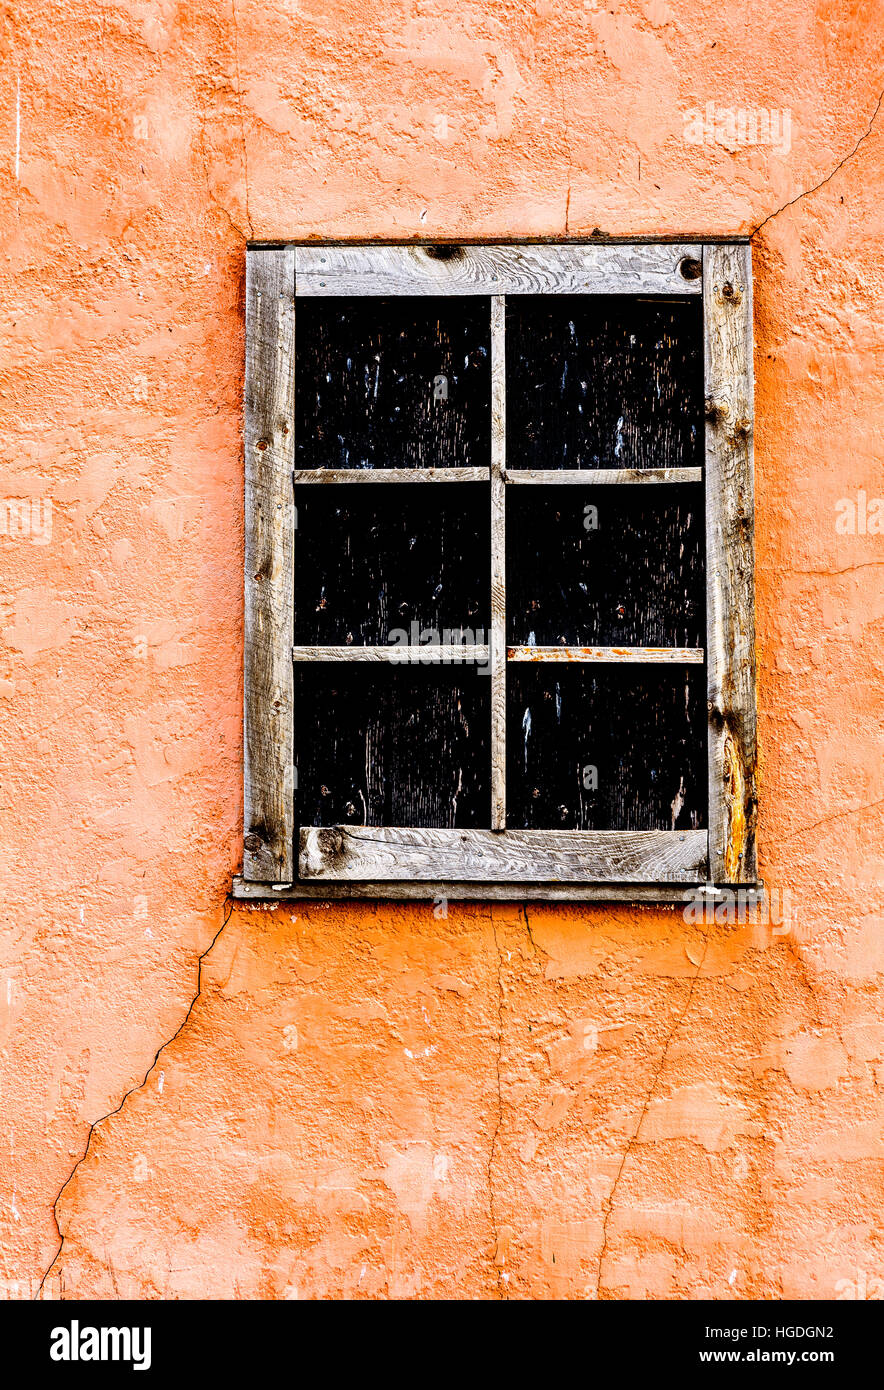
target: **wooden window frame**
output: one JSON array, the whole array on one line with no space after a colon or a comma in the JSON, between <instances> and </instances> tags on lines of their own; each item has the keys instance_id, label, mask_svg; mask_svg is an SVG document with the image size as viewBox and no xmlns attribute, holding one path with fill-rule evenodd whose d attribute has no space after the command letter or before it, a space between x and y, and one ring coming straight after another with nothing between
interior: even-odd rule
<instances>
[{"instance_id":1,"label":"wooden window frame","mask_svg":"<svg viewBox=\"0 0 884 1390\"><path fill-rule=\"evenodd\" d=\"M244 798L244 873L235 879L234 893L245 899L366 897L677 902L699 887L757 889L752 318L751 248L746 241L646 242L458 246L444 251L419 245L248 247L246 268ZM594 483L649 486L705 479L708 753L708 829L676 831L505 830L505 673L507 661L703 662L704 649L505 647L505 490L508 485ZM491 666L492 828L485 830L295 825L294 663L301 660L390 660L392 648L294 648L295 489L300 481L380 484L491 481L491 626L488 647L471 653ZM506 470L504 306L506 293L702 296L706 423L704 469L513 471ZM400 469L304 472L295 469L294 392L296 302L301 296L482 295L491 299L491 455L488 468Z\"/></svg>"}]
</instances>

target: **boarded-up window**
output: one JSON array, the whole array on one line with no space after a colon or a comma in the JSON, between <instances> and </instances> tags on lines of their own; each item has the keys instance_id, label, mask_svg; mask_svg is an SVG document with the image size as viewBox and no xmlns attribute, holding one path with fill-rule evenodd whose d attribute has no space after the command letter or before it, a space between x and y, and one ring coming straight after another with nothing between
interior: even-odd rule
<instances>
[{"instance_id":1,"label":"boarded-up window","mask_svg":"<svg viewBox=\"0 0 884 1390\"><path fill-rule=\"evenodd\" d=\"M246 735L244 872L237 891L254 895L535 896L673 900L698 883L753 884L756 877L751 327L751 271L748 245L258 249L248 252L246 428Z\"/></svg>"}]
</instances>

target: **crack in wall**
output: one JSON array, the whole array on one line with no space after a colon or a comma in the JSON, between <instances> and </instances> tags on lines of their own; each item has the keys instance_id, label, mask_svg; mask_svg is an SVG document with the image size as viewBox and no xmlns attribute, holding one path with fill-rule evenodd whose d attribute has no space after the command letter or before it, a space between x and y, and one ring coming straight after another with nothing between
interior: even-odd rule
<instances>
[{"instance_id":1,"label":"crack in wall","mask_svg":"<svg viewBox=\"0 0 884 1390\"><path fill-rule=\"evenodd\" d=\"M835 176L856 153L870 135L884 99L884 90L880 95L865 132L860 136L851 150L844 156L830 173L818 183L800 193L764 218L750 234L750 239L754 238L757 234L766 224L788 208L817 191L831 181Z\"/></svg>"},{"instance_id":2,"label":"crack in wall","mask_svg":"<svg viewBox=\"0 0 884 1390\"><path fill-rule=\"evenodd\" d=\"M44 1287L64 1248L65 1238L58 1220L57 1205L78 1171L87 1159L94 1134L100 1125L121 1112L128 1098L146 1085L161 1055L183 1031L194 1009L202 991L202 972L203 964L230 920L236 904L230 896L225 900L229 905L222 922L205 951L198 956L197 987L183 1020L173 1035L161 1044L141 1081L128 1089L117 1106L91 1123L83 1152L56 1195L51 1208L59 1239L58 1249L40 1281L35 1297L35 1301L41 1300Z\"/></svg>"},{"instance_id":3,"label":"crack in wall","mask_svg":"<svg viewBox=\"0 0 884 1390\"><path fill-rule=\"evenodd\" d=\"M834 812L830 815L814 823L803 826L782 838L782 843L787 843L793 839L812 830L815 830L827 824L853 814L860 814L865 811L874 809L884 804L884 797L871 803L866 803L858 807L850 807L838 812Z\"/></svg>"},{"instance_id":4,"label":"crack in wall","mask_svg":"<svg viewBox=\"0 0 884 1390\"><path fill-rule=\"evenodd\" d=\"M569 224L573 169L573 160L569 128L567 118L564 88L563 84L560 88L560 98L562 113L563 132L567 159L567 187L564 217L564 235L569 236Z\"/></svg>"},{"instance_id":5,"label":"crack in wall","mask_svg":"<svg viewBox=\"0 0 884 1390\"><path fill-rule=\"evenodd\" d=\"M705 961L709 940L709 932L704 935L703 950L696 972L693 976L684 1008L676 1020L665 1042L658 1066L653 1078L634 1132L628 1142L605 1205L602 1228L595 1293L595 1299L599 1298L602 1282L603 1266L607 1253L608 1227L616 1194L629 1156L637 1141L664 1068L670 1047L691 1006L693 995Z\"/></svg>"},{"instance_id":6,"label":"crack in wall","mask_svg":"<svg viewBox=\"0 0 884 1390\"><path fill-rule=\"evenodd\" d=\"M244 229L237 224L225 204L216 196L211 187L205 143L206 107L204 99L197 92L197 99L200 109L199 136L199 146L204 180L209 201L223 213L232 229L244 242L248 242L248 236Z\"/></svg>"},{"instance_id":7,"label":"crack in wall","mask_svg":"<svg viewBox=\"0 0 884 1390\"><path fill-rule=\"evenodd\" d=\"M542 953L534 938L527 912L527 905L523 904L520 909L521 914L523 917L528 937L536 958Z\"/></svg>"},{"instance_id":8,"label":"crack in wall","mask_svg":"<svg viewBox=\"0 0 884 1390\"><path fill-rule=\"evenodd\" d=\"M825 1013L829 1015L829 1008L817 987L797 940L790 938L785 941L789 953L797 967L797 971L805 990L813 1003L813 1025L820 1031L830 1030L838 1040L847 1058L851 1055L837 1024L830 1017L827 1023L823 1016L823 1007L825 1003Z\"/></svg>"},{"instance_id":9,"label":"crack in wall","mask_svg":"<svg viewBox=\"0 0 884 1390\"><path fill-rule=\"evenodd\" d=\"M501 1068L503 1041L503 960L495 922L493 907L489 907L489 916L497 959L498 1021L496 1068L497 1111L495 1126L492 1133L487 1168L489 1199L489 1214L493 1238L493 1259L496 1272L497 1295L505 1301L507 1297L502 1265L499 1261L500 1255L500 1232L497 1220L493 1169L498 1136L502 1123L502 1109Z\"/></svg>"},{"instance_id":10,"label":"crack in wall","mask_svg":"<svg viewBox=\"0 0 884 1390\"><path fill-rule=\"evenodd\" d=\"M799 577L811 576L816 577L830 578L853 573L871 567L877 567L884 564L884 560L870 560L853 564L840 569L790 569L782 568L781 573L788 574Z\"/></svg>"},{"instance_id":11,"label":"crack in wall","mask_svg":"<svg viewBox=\"0 0 884 1390\"><path fill-rule=\"evenodd\" d=\"M250 215L249 200L249 184L247 151L242 102L242 85L239 60L239 34L235 0L231 0L231 5L234 34L234 55L237 78L237 106L239 119L243 161L246 218L252 239L254 239L254 230Z\"/></svg>"}]
</instances>

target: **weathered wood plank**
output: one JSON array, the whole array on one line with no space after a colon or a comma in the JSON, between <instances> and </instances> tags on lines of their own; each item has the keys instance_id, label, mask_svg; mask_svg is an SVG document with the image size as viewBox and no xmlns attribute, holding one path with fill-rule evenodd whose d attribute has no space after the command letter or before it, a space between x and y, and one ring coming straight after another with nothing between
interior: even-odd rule
<instances>
[{"instance_id":1,"label":"weathered wood plank","mask_svg":"<svg viewBox=\"0 0 884 1390\"><path fill-rule=\"evenodd\" d=\"M428 644L422 645L357 646L332 645L297 645L292 647L292 660L301 663L341 662L361 662L415 664L487 665L489 659L489 646L473 644Z\"/></svg>"},{"instance_id":2,"label":"weathered wood plank","mask_svg":"<svg viewBox=\"0 0 884 1390\"><path fill-rule=\"evenodd\" d=\"M756 879L756 722L755 699L753 391L751 248L747 245L705 246L703 259L706 421L706 492L709 822L710 876L717 883L742 883Z\"/></svg>"},{"instance_id":3,"label":"weathered wood plank","mask_svg":"<svg viewBox=\"0 0 884 1390\"><path fill-rule=\"evenodd\" d=\"M531 646L512 646L507 649L508 660L515 662L570 662L702 664L705 656L703 648L617 647Z\"/></svg>"},{"instance_id":4,"label":"weathered wood plank","mask_svg":"<svg viewBox=\"0 0 884 1390\"><path fill-rule=\"evenodd\" d=\"M661 244L478 246L474 245L367 247L300 246L296 248L296 291L299 296L418 295L490 295L547 293L642 294L697 295L701 289L700 278L685 278L681 265L700 259L701 247L695 244Z\"/></svg>"},{"instance_id":5,"label":"weathered wood plank","mask_svg":"<svg viewBox=\"0 0 884 1390\"><path fill-rule=\"evenodd\" d=\"M386 880L403 878L475 881L560 881L683 882L700 880L707 865L707 838L706 831L580 832L448 830L337 825L323 828L303 827L300 832L299 874L304 880Z\"/></svg>"},{"instance_id":6,"label":"weathered wood plank","mask_svg":"<svg viewBox=\"0 0 884 1390\"><path fill-rule=\"evenodd\" d=\"M294 446L294 252L290 249L246 251L245 490L244 797L244 877L264 882L291 879L294 875L293 669L289 654L293 638L293 581L294 507L292 481Z\"/></svg>"},{"instance_id":7,"label":"weathered wood plank","mask_svg":"<svg viewBox=\"0 0 884 1390\"><path fill-rule=\"evenodd\" d=\"M491 603L490 626L491 676L491 828L502 832L506 823L506 509L505 482L506 460L506 387L505 296L496 294L491 301L491 481L490 497L491 517Z\"/></svg>"},{"instance_id":8,"label":"weathered wood plank","mask_svg":"<svg viewBox=\"0 0 884 1390\"><path fill-rule=\"evenodd\" d=\"M299 484L417 483L443 483L488 482L490 474L488 468L471 467L431 468L404 468L365 469L360 468L346 469L295 469L294 482Z\"/></svg>"},{"instance_id":9,"label":"weathered wood plank","mask_svg":"<svg viewBox=\"0 0 884 1390\"><path fill-rule=\"evenodd\" d=\"M697 483L702 481L702 468L612 469L543 470L509 467L506 474L506 480L508 484L598 486L637 484Z\"/></svg>"},{"instance_id":10,"label":"weathered wood plank","mask_svg":"<svg viewBox=\"0 0 884 1390\"><path fill-rule=\"evenodd\" d=\"M244 901L357 900L421 901L429 908L436 908L443 903L451 906L458 902L521 901L604 902L646 904L666 904L682 910L686 904L695 904L699 898L697 890L705 886L705 874L692 883L664 884L597 883L579 884L548 882L473 883L455 880L421 880L343 883L327 881L272 885L250 883L238 877L234 879L232 897ZM746 912L763 899L763 884L745 884L739 891L744 895L738 910Z\"/></svg>"}]
</instances>

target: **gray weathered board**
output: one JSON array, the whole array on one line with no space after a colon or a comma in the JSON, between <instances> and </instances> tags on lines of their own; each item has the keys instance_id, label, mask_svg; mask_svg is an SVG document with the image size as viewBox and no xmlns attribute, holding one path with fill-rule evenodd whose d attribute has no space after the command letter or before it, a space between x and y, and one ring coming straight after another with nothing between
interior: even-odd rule
<instances>
[{"instance_id":1,"label":"gray weathered board","mask_svg":"<svg viewBox=\"0 0 884 1390\"><path fill-rule=\"evenodd\" d=\"M292 668L294 505L291 481L294 441L294 250L290 249L248 251L246 295L245 445L244 820L244 875L251 880L270 882L293 877L294 787L293 672Z\"/></svg>"},{"instance_id":2,"label":"gray weathered board","mask_svg":"<svg viewBox=\"0 0 884 1390\"><path fill-rule=\"evenodd\" d=\"M342 469L320 468L294 470L294 484L360 484L433 483L489 482L489 468L460 467L442 468L403 467L399 468L356 468Z\"/></svg>"},{"instance_id":3,"label":"gray weathered board","mask_svg":"<svg viewBox=\"0 0 884 1390\"><path fill-rule=\"evenodd\" d=\"M440 644L426 643L422 645L357 646L339 645L294 646L292 650L292 658L296 663L351 662L368 662L390 664L471 664L484 666L489 661L489 646L478 644Z\"/></svg>"},{"instance_id":4,"label":"gray weathered board","mask_svg":"<svg viewBox=\"0 0 884 1390\"><path fill-rule=\"evenodd\" d=\"M702 469L693 467L648 469L610 469L526 470L510 467L506 473L507 484L554 486L567 485L592 486L635 484L693 483L702 481Z\"/></svg>"},{"instance_id":5,"label":"gray weathered board","mask_svg":"<svg viewBox=\"0 0 884 1390\"><path fill-rule=\"evenodd\" d=\"M553 245L420 247L340 247L302 246L295 248L297 294L301 296L572 294L692 295L701 293L701 280L691 275L691 267L701 259L702 247L696 244L627 244L587 245Z\"/></svg>"},{"instance_id":6,"label":"gray weathered board","mask_svg":"<svg viewBox=\"0 0 884 1390\"><path fill-rule=\"evenodd\" d=\"M402 827L337 826L324 828L301 827L299 868L302 879L365 880L448 878L469 881L608 881L695 882L704 874L707 860L706 831L577 832L571 831L492 831L444 830Z\"/></svg>"},{"instance_id":7,"label":"gray weathered board","mask_svg":"<svg viewBox=\"0 0 884 1390\"><path fill-rule=\"evenodd\" d=\"M466 882L454 879L439 880L335 881L325 879L273 885L253 883L241 877L234 877L233 896L242 901L377 900L422 902L429 908L436 909L440 903L497 901L643 904L647 905L666 904L683 911L687 904L696 913L700 902L704 904L702 915L709 920L717 902L730 900L705 883L705 872L693 883L648 883L604 882L570 883L551 880L531 882ZM739 902L734 902L728 920L745 921L753 905L763 901L763 884L742 886Z\"/></svg>"},{"instance_id":8,"label":"gray weathered board","mask_svg":"<svg viewBox=\"0 0 884 1390\"><path fill-rule=\"evenodd\" d=\"M747 245L714 245L703 250L706 427L706 536L709 816L710 878L717 883L753 882L757 875L756 830L756 724L755 701L753 396L751 248Z\"/></svg>"}]
</instances>

